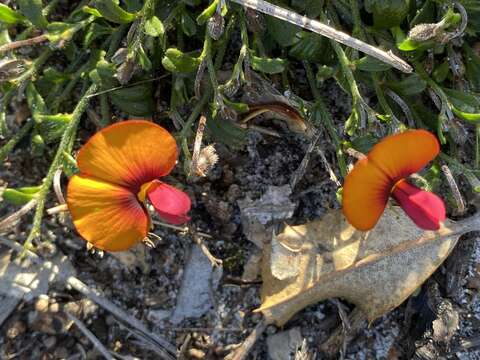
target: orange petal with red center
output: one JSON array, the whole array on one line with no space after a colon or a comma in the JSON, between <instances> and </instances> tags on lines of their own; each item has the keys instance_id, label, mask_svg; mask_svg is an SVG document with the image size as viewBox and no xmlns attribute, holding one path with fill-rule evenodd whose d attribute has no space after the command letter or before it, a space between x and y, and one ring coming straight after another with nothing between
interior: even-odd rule
<instances>
[{"instance_id":1,"label":"orange petal with red center","mask_svg":"<svg viewBox=\"0 0 480 360\"><path fill-rule=\"evenodd\" d=\"M126 188L100 180L81 175L75 175L69 180L67 195L67 204L74 224L79 234L87 241L97 248L108 251L119 251L126 250L146 237L149 227L149 218L145 210L137 199L136 195Z\"/></svg>"},{"instance_id":2,"label":"orange petal with red center","mask_svg":"<svg viewBox=\"0 0 480 360\"><path fill-rule=\"evenodd\" d=\"M77 158L78 166L82 174L89 175L102 180L129 188L135 193L139 190L141 185L169 173L176 163L177 151L176 141L170 133L161 127L149 121L137 120L129 120L112 125L95 134L81 149Z\"/></svg>"},{"instance_id":3,"label":"orange petal with red center","mask_svg":"<svg viewBox=\"0 0 480 360\"><path fill-rule=\"evenodd\" d=\"M393 183L380 169L367 158L358 161L351 172L346 176L343 188L343 212L349 223L359 230L366 231L372 229L378 221L384 210L388 200Z\"/></svg>"},{"instance_id":4,"label":"orange petal with red center","mask_svg":"<svg viewBox=\"0 0 480 360\"><path fill-rule=\"evenodd\" d=\"M444 203L436 194L422 190L411 184L405 180L401 180L396 184L391 196L396 200L405 212L418 227L425 230L438 230L441 224L446 218L446 211Z\"/></svg>"},{"instance_id":5,"label":"orange petal with red center","mask_svg":"<svg viewBox=\"0 0 480 360\"><path fill-rule=\"evenodd\" d=\"M440 148L437 138L430 132L423 130L409 130L402 133L392 135L383 139L371 149L368 155L368 159L373 162L395 182L412 174L420 170L428 163L438 155Z\"/></svg>"},{"instance_id":6,"label":"orange petal with red center","mask_svg":"<svg viewBox=\"0 0 480 360\"><path fill-rule=\"evenodd\" d=\"M157 180L152 183L147 190L147 194L150 201L159 215L166 221L172 224L179 225L188 222L190 219L187 214L191 207L191 201L187 194L179 190L174 187L161 182Z\"/></svg>"}]
</instances>

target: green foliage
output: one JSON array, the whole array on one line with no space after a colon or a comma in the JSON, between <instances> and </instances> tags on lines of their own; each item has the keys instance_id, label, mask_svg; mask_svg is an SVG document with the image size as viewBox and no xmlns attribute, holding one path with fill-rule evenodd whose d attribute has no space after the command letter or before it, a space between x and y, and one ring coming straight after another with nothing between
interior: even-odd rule
<instances>
[{"instance_id":1,"label":"green foliage","mask_svg":"<svg viewBox=\"0 0 480 360\"><path fill-rule=\"evenodd\" d=\"M15 189L11 188L6 188L8 189L3 190L2 196L3 200L4 200L14 205L23 205L34 199L36 195L41 188L41 186L34 186L30 187L24 187Z\"/></svg>"},{"instance_id":2,"label":"green foliage","mask_svg":"<svg viewBox=\"0 0 480 360\"><path fill-rule=\"evenodd\" d=\"M118 5L118 1L112 0L94 0L93 5L104 18L114 23L123 24L127 24L133 22L136 18L136 14L124 10Z\"/></svg>"},{"instance_id":3,"label":"green foliage","mask_svg":"<svg viewBox=\"0 0 480 360\"><path fill-rule=\"evenodd\" d=\"M63 2L35 0L19 0L0 5L0 46L8 46L0 65L0 134L6 141L0 152L2 161L26 137L26 153L56 158L54 163L70 175L77 171L72 156L78 145L77 128L92 131L116 121L133 117L153 118L169 129L178 129L176 135L182 150L180 160L189 163L197 120L202 114L208 118L204 142L221 142L234 149L243 148L248 128L243 121L249 108L259 103L285 102L303 114L311 131L326 130L340 175L345 175L347 167L345 148L350 147L365 152L382 136L409 127L425 128L437 134L443 145L442 150L449 154L472 154L471 144L476 143L472 168L480 165L480 56L478 44L480 29L480 6L477 0L453 2L430 0L361 0L355 1L275 0L273 4L320 21L385 51L392 51L414 67L413 73L403 73L376 58L269 15L258 14L232 2L215 0L93 0L66 7ZM335 92L346 92L347 98L339 109L323 106L323 99L334 96L326 90ZM19 127L11 121L14 109L28 108L26 119ZM27 51L20 51L14 42L35 38ZM472 188L478 189L477 173L467 172ZM467 141L458 136L459 121L467 130ZM19 199L26 196L18 189L6 192ZM274 128L282 136L291 130ZM468 14L468 24L462 18L463 9ZM20 64L23 69L12 70L12 64ZM270 121L264 121L261 126L269 127ZM83 115L90 104L88 117Z\"/></svg>"},{"instance_id":4,"label":"green foliage","mask_svg":"<svg viewBox=\"0 0 480 360\"><path fill-rule=\"evenodd\" d=\"M395 27L400 25L404 20L409 12L411 0L365 0L365 7L368 12L372 13L375 27L379 29L383 29Z\"/></svg>"},{"instance_id":5,"label":"green foliage","mask_svg":"<svg viewBox=\"0 0 480 360\"><path fill-rule=\"evenodd\" d=\"M20 22L25 21L25 17L16 11L15 11L6 5L4 4L0 4L0 22L10 25L19 23Z\"/></svg>"},{"instance_id":6,"label":"green foliage","mask_svg":"<svg viewBox=\"0 0 480 360\"><path fill-rule=\"evenodd\" d=\"M42 29L47 28L48 22L42 11L42 0L17 0L20 12L34 25Z\"/></svg>"}]
</instances>

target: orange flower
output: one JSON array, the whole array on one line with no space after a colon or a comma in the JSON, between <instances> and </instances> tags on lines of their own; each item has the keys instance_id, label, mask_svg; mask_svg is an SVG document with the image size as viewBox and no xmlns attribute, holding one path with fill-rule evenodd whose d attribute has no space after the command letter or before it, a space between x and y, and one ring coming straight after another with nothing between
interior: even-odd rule
<instances>
[{"instance_id":1,"label":"orange flower","mask_svg":"<svg viewBox=\"0 0 480 360\"><path fill-rule=\"evenodd\" d=\"M374 146L367 157L358 161L351 172L346 177L343 189L343 212L348 221L356 228L363 231L371 230L378 221L384 210L390 195L395 199L416 225L425 230L437 230L445 217L445 207L443 202L437 195L420 189L408 182L407 177L421 169L437 155L440 149L436 137L429 132L422 130L410 130L402 133L389 136Z\"/></svg>"},{"instance_id":2,"label":"orange flower","mask_svg":"<svg viewBox=\"0 0 480 360\"><path fill-rule=\"evenodd\" d=\"M150 226L150 219L145 207L145 201L147 197L162 218L173 224L180 224L189 220L187 214L191 206L190 198L183 192L157 179L170 173L177 159L177 148L175 140L169 132L154 123L141 120L129 120L112 125L95 134L81 149L77 158L80 174L73 176L68 183L67 203L76 229L83 238L97 248L109 251L121 251L129 248L146 237Z\"/></svg>"}]
</instances>

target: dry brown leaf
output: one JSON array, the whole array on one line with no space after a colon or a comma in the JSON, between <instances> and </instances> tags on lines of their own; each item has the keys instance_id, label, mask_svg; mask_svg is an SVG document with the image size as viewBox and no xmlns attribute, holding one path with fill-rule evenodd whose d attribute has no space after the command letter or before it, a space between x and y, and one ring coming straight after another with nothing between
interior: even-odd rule
<instances>
[{"instance_id":1,"label":"dry brown leaf","mask_svg":"<svg viewBox=\"0 0 480 360\"><path fill-rule=\"evenodd\" d=\"M294 314L305 307L325 299L339 297L357 305L371 321L398 306L428 278L447 257L462 234L472 231L480 230L480 213L468 219L457 222L447 220L439 231L421 231L412 222L399 208L393 207L386 210L376 227L371 232L359 232L347 223L340 210L329 211L321 220L298 226L288 227L274 239L281 245L273 247L269 245L264 247L264 259L262 269L263 284L262 291L262 306L256 311L262 311L267 323L275 323L280 326L287 322ZM290 272L297 275L291 277L276 278L271 270L279 267L278 261L297 267Z\"/></svg>"}]
</instances>

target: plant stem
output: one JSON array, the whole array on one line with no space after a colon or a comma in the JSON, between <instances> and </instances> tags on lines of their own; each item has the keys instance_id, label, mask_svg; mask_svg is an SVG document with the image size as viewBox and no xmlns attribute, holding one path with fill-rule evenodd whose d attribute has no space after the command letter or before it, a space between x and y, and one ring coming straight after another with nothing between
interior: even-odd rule
<instances>
[{"instance_id":1,"label":"plant stem","mask_svg":"<svg viewBox=\"0 0 480 360\"><path fill-rule=\"evenodd\" d=\"M24 252L30 248L33 240L40 234L41 222L43 217L46 199L52 184L54 175L56 171L61 165L62 160L64 156L64 152L71 142L76 133L77 126L81 118L89 103L89 99L88 95L93 94L97 89L97 85L92 83L80 100L72 113L72 117L63 134L59 145L58 146L57 151L42 185L36 198L37 202L32 228L24 244Z\"/></svg>"},{"instance_id":2,"label":"plant stem","mask_svg":"<svg viewBox=\"0 0 480 360\"><path fill-rule=\"evenodd\" d=\"M13 81L12 82L17 85L21 84L24 81L28 80L29 78L34 76L45 63L52 54L52 50L51 50L47 48L42 52L32 64L30 68L23 73L23 74Z\"/></svg>"},{"instance_id":3,"label":"plant stem","mask_svg":"<svg viewBox=\"0 0 480 360\"><path fill-rule=\"evenodd\" d=\"M0 54L9 51L22 47L26 46L30 46L44 42L48 40L46 35L43 34L38 36L31 38L23 40L20 40L5 44L5 45L0 46Z\"/></svg>"},{"instance_id":4,"label":"plant stem","mask_svg":"<svg viewBox=\"0 0 480 360\"><path fill-rule=\"evenodd\" d=\"M480 168L480 124L477 124L475 129L476 141L475 161L475 169L479 170Z\"/></svg>"},{"instance_id":5,"label":"plant stem","mask_svg":"<svg viewBox=\"0 0 480 360\"><path fill-rule=\"evenodd\" d=\"M327 130L328 133L333 142L336 149L336 153L340 172L342 177L346 177L347 171L345 156L343 152L340 138L337 133L330 114L327 110L319 91L316 85L314 75L311 66L308 62L304 62L307 78L314 97L316 101L316 108L320 111L323 124Z\"/></svg>"},{"instance_id":6,"label":"plant stem","mask_svg":"<svg viewBox=\"0 0 480 360\"><path fill-rule=\"evenodd\" d=\"M3 162L7 156L10 152L21 139L29 132L32 127L34 123L34 121L30 120L5 144L0 150L0 162Z\"/></svg>"}]
</instances>

